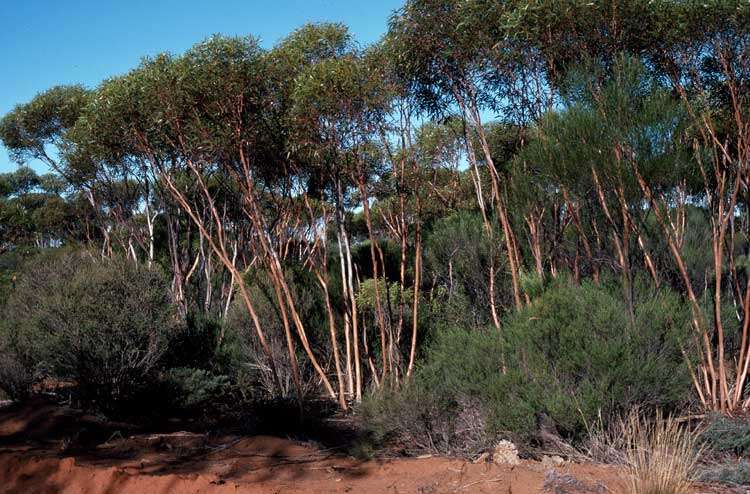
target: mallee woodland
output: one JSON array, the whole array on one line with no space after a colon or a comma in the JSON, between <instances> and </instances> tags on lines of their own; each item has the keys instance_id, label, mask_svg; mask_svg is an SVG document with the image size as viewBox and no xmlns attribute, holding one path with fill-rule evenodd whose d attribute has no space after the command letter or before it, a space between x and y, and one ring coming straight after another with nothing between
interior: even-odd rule
<instances>
[{"instance_id":1,"label":"mallee woodland","mask_svg":"<svg viewBox=\"0 0 750 494\"><path fill-rule=\"evenodd\" d=\"M351 439L343 454L359 458L435 455L476 460L507 444L524 458L611 463L624 472L624 493L665 494L691 493L696 481L750 487L750 290L750 3L746 0L409 0L391 16L381 41L362 46L341 23L306 24L266 49L256 38L214 35L180 54L160 54L94 87L55 86L20 104L0 119L0 139L19 167L0 176L0 392L17 408L43 399L108 420L132 424L197 423L204 429L303 437L333 422L344 424L337 434ZM27 165L42 161L50 173L39 173Z\"/></svg>"}]
</instances>

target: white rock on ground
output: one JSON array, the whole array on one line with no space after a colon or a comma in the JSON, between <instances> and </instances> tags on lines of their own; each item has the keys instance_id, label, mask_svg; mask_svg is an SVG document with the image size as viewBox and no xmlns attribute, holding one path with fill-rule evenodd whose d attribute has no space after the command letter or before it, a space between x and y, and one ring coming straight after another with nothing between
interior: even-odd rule
<instances>
[{"instance_id":1,"label":"white rock on ground","mask_svg":"<svg viewBox=\"0 0 750 494\"><path fill-rule=\"evenodd\" d=\"M493 450L492 459L495 464L519 465L520 461L517 448L511 441L503 440L498 442Z\"/></svg>"}]
</instances>

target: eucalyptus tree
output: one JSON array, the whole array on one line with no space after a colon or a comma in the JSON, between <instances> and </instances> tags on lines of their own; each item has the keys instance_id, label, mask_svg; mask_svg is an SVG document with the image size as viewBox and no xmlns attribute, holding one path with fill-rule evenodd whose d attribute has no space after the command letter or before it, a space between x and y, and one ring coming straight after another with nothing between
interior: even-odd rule
<instances>
[{"instance_id":1,"label":"eucalyptus tree","mask_svg":"<svg viewBox=\"0 0 750 494\"><path fill-rule=\"evenodd\" d=\"M0 228L2 232L2 243L0 247L3 252L21 244L27 243L34 235L34 224L31 216L33 211L29 206L27 196L38 186L38 177L32 169L27 167L20 167L12 173L0 174Z\"/></svg>"},{"instance_id":2,"label":"eucalyptus tree","mask_svg":"<svg viewBox=\"0 0 750 494\"><path fill-rule=\"evenodd\" d=\"M97 97L89 108L88 126L105 130L96 142L106 154L115 144L125 158L141 161L158 179L169 195L199 231L200 236L231 273L253 322L261 346L270 359L271 354L266 338L233 253L238 231L207 183L213 175L225 182L227 174L219 165L222 152L230 152L233 159L237 151L228 149L233 142L232 113L235 109L234 103L240 103L239 118L247 117L253 99L240 99L259 87L255 84L246 92L242 89L250 81L243 79L258 62L261 53L254 40L216 38L197 46L179 59L165 54L144 61L140 66L124 76L108 80L99 88ZM278 385L278 376L271 358L270 363ZM232 198L239 201L236 193Z\"/></svg>"},{"instance_id":3,"label":"eucalyptus tree","mask_svg":"<svg viewBox=\"0 0 750 494\"><path fill-rule=\"evenodd\" d=\"M519 279L519 272L523 263L508 213L506 175L493 158L483 122L483 113L488 110L502 111L523 83L519 80L523 75L522 62L530 56L524 45L506 31L515 12L513 2L460 1L448 0L411 0L391 18L386 43L394 60L396 71L403 83L419 102L422 109L430 115L439 117L456 111L466 123L465 145L469 164L472 168L478 206L483 215L488 232L493 228L489 215L493 212L499 222L511 276L515 303L518 308L523 302ZM486 198L477 153L481 153L490 183L490 198Z\"/></svg>"},{"instance_id":4,"label":"eucalyptus tree","mask_svg":"<svg viewBox=\"0 0 750 494\"><path fill-rule=\"evenodd\" d=\"M80 85L56 86L37 95L27 103L18 105L0 119L0 140L9 152L11 159L23 166L35 160L41 161L57 174L53 180L50 175L46 180L46 186L54 188L46 191L58 195L70 187L82 191L90 204L85 210L97 209L92 184L79 180L66 165L65 155L69 147L71 131L91 97L92 92ZM29 176L33 175L35 182L32 187L36 187L40 179L33 173L24 172ZM89 240L97 235L88 235ZM106 234L106 230L102 227L101 232ZM16 179L20 178L16 172Z\"/></svg>"},{"instance_id":5,"label":"eucalyptus tree","mask_svg":"<svg viewBox=\"0 0 750 494\"><path fill-rule=\"evenodd\" d=\"M576 71L582 62L595 63L602 72L611 74L615 70L618 58L625 54L638 57L656 55L663 44L663 37L666 31L674 22L673 14L675 6L683 2L671 0L603 0L594 2L586 0L575 0L564 2L545 0L533 0L519 3L503 23L507 29L528 42L543 61L546 81L556 88L563 86L571 71Z\"/></svg>"},{"instance_id":6,"label":"eucalyptus tree","mask_svg":"<svg viewBox=\"0 0 750 494\"><path fill-rule=\"evenodd\" d=\"M721 2L684 2L675 6L673 26L667 32L662 61L673 89L685 106L691 131L689 136L693 151L693 158L702 189L696 193L704 205L709 219L714 281L710 290L711 316L705 317L698 299L698 289L691 282L682 243L680 223L675 223L669 195L639 169L633 169L638 183L653 211L682 279L694 313L693 324L700 340L701 357L700 366L693 374L694 385L703 404L715 410L730 411L750 408L750 399L744 394L750 359L748 329L750 325L750 285L746 271L737 267L737 245L747 245L748 205L750 181L748 166L750 159L750 101L747 96L750 78L750 7L742 1ZM722 300L726 294L737 308L737 317L741 322L738 347L728 348L733 336L726 333L732 322L727 320L722 310Z\"/></svg>"},{"instance_id":7,"label":"eucalyptus tree","mask_svg":"<svg viewBox=\"0 0 750 494\"><path fill-rule=\"evenodd\" d=\"M25 163L34 160L41 161L57 173L57 186L48 180L48 184L59 190L68 189L82 192L98 215L97 221L103 238L102 254L112 253L112 244L119 241L121 249L135 259L134 241L138 236L138 228L133 219L133 212L142 195L128 170L122 167L106 166L106 162L96 160L87 147L92 135L81 135L81 121L93 97L94 92L78 85L70 86L58 86L37 95L30 101L16 107L0 120L0 137L15 161Z\"/></svg>"},{"instance_id":8,"label":"eucalyptus tree","mask_svg":"<svg viewBox=\"0 0 750 494\"><path fill-rule=\"evenodd\" d=\"M279 69L277 79L288 108L286 116L289 127L288 148L296 160L298 170L308 172L310 179L303 194L319 200L324 212L326 203L333 203L333 217L335 222L344 310L344 340L347 393L351 396L361 397L362 383L361 346L358 314L356 300L355 276L351 253L351 238L347 225L346 210L352 204L350 174L355 156L347 148L356 147L357 132L355 125L345 121L347 115L358 110L346 107L345 96L337 97L335 89L349 89L356 84L356 75L352 71L356 58L354 42L346 27L334 24L305 25L292 33L271 50L268 56ZM331 296L327 271L317 270L319 281L327 299ZM318 258L327 260L327 250ZM327 241L319 244L323 248L327 247ZM324 218L327 223L330 216L326 214ZM342 369L336 358L337 369Z\"/></svg>"},{"instance_id":9,"label":"eucalyptus tree","mask_svg":"<svg viewBox=\"0 0 750 494\"><path fill-rule=\"evenodd\" d=\"M280 71L299 62L301 71L327 52L318 45L291 50L289 39L270 52L263 52L254 39L215 37L197 45L180 57L164 55L145 62L125 77L111 81L102 87L92 114L102 116L131 147L130 156L146 163L199 232L201 238L230 273L256 330L259 341L274 366L273 359L243 273L245 267L259 263L269 276L283 326L297 391L301 393L296 346L300 345L327 394L346 406L341 388L336 393L320 359L325 349L312 347L306 322L302 320L293 291L286 278L284 266L291 252L307 252L310 238L306 232L315 225L306 225L304 198L306 188L318 175L290 141L289 134L297 117L293 112L296 79ZM330 343L336 348L335 332Z\"/></svg>"},{"instance_id":10,"label":"eucalyptus tree","mask_svg":"<svg viewBox=\"0 0 750 494\"><path fill-rule=\"evenodd\" d=\"M394 331L386 321L380 281L374 284L376 323L380 339L381 369L377 371L366 343L364 320L360 323L357 307L357 274L352 259L352 238L347 223L347 208L361 207L369 240L371 272L376 280L385 275L385 264L371 209L373 197L372 187L376 183L384 165L381 137L392 97L389 86L385 84L383 70L369 55L358 48L345 27L331 24L307 25L294 32L270 53L271 58L289 63L302 58L308 60L307 64L294 64L286 70L292 84L289 119L291 130L289 144L301 166L318 176L308 191L332 203L344 299L346 303L344 316L347 380L349 391L357 399L361 399L363 375L360 354L361 347L372 371L371 377L377 384L394 371ZM311 53L305 57L300 57L300 53Z\"/></svg>"},{"instance_id":11,"label":"eucalyptus tree","mask_svg":"<svg viewBox=\"0 0 750 494\"><path fill-rule=\"evenodd\" d=\"M2 250L32 245L39 248L45 248L79 240L81 234L75 231L76 221L73 213L74 209L70 202L59 189L59 180L48 174L41 177L31 168L23 166L10 173L0 174L0 229L3 237Z\"/></svg>"},{"instance_id":12,"label":"eucalyptus tree","mask_svg":"<svg viewBox=\"0 0 750 494\"><path fill-rule=\"evenodd\" d=\"M561 111L545 116L536 127L532 142L523 156L528 167L553 194L560 190L589 262L597 270L603 254L612 257L626 287L632 285L633 255L638 254L654 283L671 282L683 290L693 309L692 325L700 360L692 375L697 394L708 409L735 410L750 407L750 401L744 394L748 365L748 287L746 274L737 261L747 243L747 195L748 41L750 10L743 2L632 2L619 3L591 18L578 15L586 9L597 10L599 5L548 5L552 8L571 9L539 23L555 39L579 43L592 62L581 83L566 87L565 80L575 73L571 64L551 51L546 52L556 85L562 90ZM712 260L710 289L702 288L691 274L687 226L695 215L708 218ZM738 335L726 333L736 322L727 320L723 301L728 298L737 309ZM653 251L665 247L673 259L669 267ZM553 28L557 21L581 26L581 30ZM611 238L613 253L603 250L605 236ZM604 36L600 47L586 47L599 36ZM637 26L642 22L651 27L641 35ZM711 306L710 315L705 313L706 298ZM632 304L632 287L626 295ZM676 271L677 280L668 278Z\"/></svg>"},{"instance_id":13,"label":"eucalyptus tree","mask_svg":"<svg viewBox=\"0 0 750 494\"><path fill-rule=\"evenodd\" d=\"M170 194L159 168L162 163L172 163L177 157L166 140L174 137L156 115L156 122L148 121L157 112L165 112L159 105L159 85L168 74L172 62L171 57L164 55L145 62L137 69L125 75L108 79L101 84L71 133L71 145L66 156L71 168L75 168L79 174L93 177L95 182L109 185L101 188L106 199L117 198L118 184L129 183L129 188L118 187L121 192L129 191L136 196L137 213L131 219L133 237L142 250L148 264L152 264L160 253L164 250L172 277L172 294L183 315L188 311L188 287L192 280L201 279L196 272L204 274L202 285L205 298L202 307L206 310L210 308L211 288L214 281L210 258L189 218ZM192 197L202 197L189 185L189 176L184 173L176 173L172 178ZM157 229L166 232L164 241L159 243ZM118 207L110 210L115 212L122 209Z\"/></svg>"},{"instance_id":14,"label":"eucalyptus tree","mask_svg":"<svg viewBox=\"0 0 750 494\"><path fill-rule=\"evenodd\" d=\"M39 187L40 183L40 178L34 170L27 166L20 166L17 169L10 173L4 174L4 177L9 193L16 196L22 196L30 193Z\"/></svg>"},{"instance_id":15,"label":"eucalyptus tree","mask_svg":"<svg viewBox=\"0 0 750 494\"><path fill-rule=\"evenodd\" d=\"M96 103L97 92L82 109L78 119L66 134L65 144L60 157L65 176L75 188L86 190L92 204L99 212L104 241L102 248L102 254L111 254L113 249L117 246L136 263L140 258L140 250L150 265L154 261L153 238L153 228L144 229L139 220L143 214L152 220L153 199L149 191L148 182L144 180L143 170L129 161L129 156L124 150L126 144L116 141L104 142L110 137L108 126L102 125L102 120L91 113ZM147 225L151 228L152 222L147 220Z\"/></svg>"},{"instance_id":16,"label":"eucalyptus tree","mask_svg":"<svg viewBox=\"0 0 750 494\"><path fill-rule=\"evenodd\" d=\"M577 231L591 272L596 276L599 270L602 256L609 256L607 244L613 245L611 261L622 276L626 299L631 312L633 308L633 257L639 251L646 270L657 284L659 279L646 226L646 215L650 212L642 207L643 197L630 165L635 163L655 186L673 191L676 184L689 177L691 170L682 139L685 123L685 111L673 95L656 80L648 75L637 60L621 58L615 62L613 79L600 84L604 77L594 68L584 69L571 75L562 96L562 110L546 115L535 128L534 138L521 155L527 171L539 176L548 196L560 194L566 207L563 211Z\"/></svg>"},{"instance_id":17,"label":"eucalyptus tree","mask_svg":"<svg viewBox=\"0 0 750 494\"><path fill-rule=\"evenodd\" d=\"M67 144L67 134L77 121L83 109L91 97L91 92L82 86L73 86L57 86L41 93L27 103L17 106L0 120L0 139L9 151L12 159L19 163L25 163L31 160L40 160L63 176L67 176L59 159Z\"/></svg>"},{"instance_id":18,"label":"eucalyptus tree","mask_svg":"<svg viewBox=\"0 0 750 494\"><path fill-rule=\"evenodd\" d=\"M380 221L400 245L398 315L395 333L396 347L402 347L408 358L402 360L396 351L399 362L394 367L397 373L394 383L398 384L401 370L408 379L414 369L420 322L420 302L423 298L424 281L423 252L424 225L462 200L462 190L459 170L464 156L461 145L464 127L459 119L449 118L441 123L424 121L419 100L403 77L392 45L387 38L367 50L367 63L377 68L390 95L391 102L380 131L384 160L384 171L380 180L381 193L375 208ZM401 339L407 319L411 319L411 334L407 345L401 345ZM411 275L411 290L407 285L407 274ZM410 305L410 315L405 313Z\"/></svg>"}]
</instances>

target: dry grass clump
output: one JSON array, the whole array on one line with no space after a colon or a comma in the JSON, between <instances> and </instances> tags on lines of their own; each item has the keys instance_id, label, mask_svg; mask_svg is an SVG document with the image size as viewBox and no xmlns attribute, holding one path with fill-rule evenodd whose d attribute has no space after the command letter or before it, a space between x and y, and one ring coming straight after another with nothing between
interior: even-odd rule
<instances>
[{"instance_id":1,"label":"dry grass clump","mask_svg":"<svg viewBox=\"0 0 750 494\"><path fill-rule=\"evenodd\" d=\"M652 421L636 410L627 415L622 424L625 463L628 474L628 493L633 494L684 494L690 492L695 468L702 451L697 434L688 427L680 423L672 416L664 416L658 412Z\"/></svg>"},{"instance_id":2,"label":"dry grass clump","mask_svg":"<svg viewBox=\"0 0 750 494\"><path fill-rule=\"evenodd\" d=\"M625 436L622 429L627 421L621 420L605 421L600 413L592 424L586 423L587 433L587 440L582 445L581 452L588 461L599 463L621 465L625 464Z\"/></svg>"}]
</instances>

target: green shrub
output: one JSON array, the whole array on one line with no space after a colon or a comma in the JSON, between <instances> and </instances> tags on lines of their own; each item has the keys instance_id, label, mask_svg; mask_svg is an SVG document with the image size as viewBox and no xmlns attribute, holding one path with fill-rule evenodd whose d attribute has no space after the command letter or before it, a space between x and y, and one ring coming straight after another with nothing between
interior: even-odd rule
<instances>
[{"instance_id":1,"label":"green shrub","mask_svg":"<svg viewBox=\"0 0 750 494\"><path fill-rule=\"evenodd\" d=\"M745 458L750 452L750 421L745 417L731 417L726 415L716 414L708 418L706 426L700 436L707 450L716 462L710 462L705 465L700 474L700 480L704 482L716 482L738 486L750 486L750 464Z\"/></svg>"},{"instance_id":2,"label":"green shrub","mask_svg":"<svg viewBox=\"0 0 750 494\"><path fill-rule=\"evenodd\" d=\"M687 309L674 293L663 291L643 292L645 296L636 303L633 320L621 299L621 287L585 283L579 286L562 281L550 287L523 309L507 318L500 333L493 328L484 330L444 329L438 331L426 350L426 358L419 367L412 381L399 398L386 395L375 396L363 409L372 430L383 437L393 436L408 437L408 443L416 444L413 435L422 437L431 429L441 428L441 422L457 419L462 404L477 407L475 414L484 426L484 442L506 436L524 443L537 442L541 423L569 441L583 440L587 428L598 416L611 417L636 405L673 409L683 404L691 395L689 375L680 348L680 333L686 331ZM463 448L460 437L447 434L449 445L438 448L445 452ZM438 409L426 415L420 412L420 403L430 403L424 410ZM427 424L414 422L419 415Z\"/></svg>"},{"instance_id":3,"label":"green shrub","mask_svg":"<svg viewBox=\"0 0 750 494\"><path fill-rule=\"evenodd\" d=\"M480 405L480 412L487 427L486 435L491 438L503 432L520 433L530 432L534 428L538 397L534 386L528 386L519 370L508 366L505 355L506 345L495 328L468 332L462 329L446 329L439 332L427 349L427 360L419 370L415 379L414 386L428 390L453 410L460 402L470 402Z\"/></svg>"},{"instance_id":4,"label":"green shrub","mask_svg":"<svg viewBox=\"0 0 750 494\"><path fill-rule=\"evenodd\" d=\"M192 409L209 406L221 400L228 392L231 386L229 379L226 375L217 375L208 370L189 368L172 368L167 371L164 377L171 399L171 405L178 409Z\"/></svg>"},{"instance_id":5,"label":"green shrub","mask_svg":"<svg viewBox=\"0 0 750 494\"><path fill-rule=\"evenodd\" d=\"M423 387L410 383L399 391L387 390L377 391L364 399L358 410L361 422L370 433L372 442L379 447L392 442L398 444L407 455L427 452L471 457L491 445L492 439L487 433L484 414L480 405L467 398L455 401L427 390Z\"/></svg>"},{"instance_id":6,"label":"green shrub","mask_svg":"<svg viewBox=\"0 0 750 494\"><path fill-rule=\"evenodd\" d=\"M166 370L160 377L165 404L173 411L215 411L230 397L233 385L229 376L236 375L235 362L230 348L237 342L227 340L223 323L204 314L190 312L187 316L184 324L173 333L163 359Z\"/></svg>"},{"instance_id":7,"label":"green shrub","mask_svg":"<svg viewBox=\"0 0 750 494\"><path fill-rule=\"evenodd\" d=\"M707 425L705 429L701 434L701 438L712 452L717 453L722 453L743 456L750 454L750 421L745 417L733 417L717 414L710 417Z\"/></svg>"},{"instance_id":8,"label":"green shrub","mask_svg":"<svg viewBox=\"0 0 750 494\"><path fill-rule=\"evenodd\" d=\"M750 462L744 459L739 459L708 466L704 468L699 475L699 480L712 483L721 483L736 486L750 486Z\"/></svg>"},{"instance_id":9,"label":"green shrub","mask_svg":"<svg viewBox=\"0 0 750 494\"><path fill-rule=\"evenodd\" d=\"M105 412L118 413L137 403L139 396L149 388L162 364L162 358L177 322L170 300L167 281L159 271L137 266L124 260L95 260L83 252L40 258L19 276L18 283L5 308L6 321L2 336L3 346L31 373L76 381L82 402Z\"/></svg>"},{"instance_id":10,"label":"green shrub","mask_svg":"<svg viewBox=\"0 0 750 494\"><path fill-rule=\"evenodd\" d=\"M504 256L500 256L497 247L501 239L488 237L482 218L477 212L461 211L436 221L432 229L426 236L424 251L425 279L433 279L436 284L444 289L440 302L440 310L434 314L434 320L441 324L469 328L477 328L491 323L490 296L488 272L494 261L495 285L494 301L498 307L507 307L513 305L507 268L504 264Z\"/></svg>"},{"instance_id":11,"label":"green shrub","mask_svg":"<svg viewBox=\"0 0 750 494\"><path fill-rule=\"evenodd\" d=\"M33 380L33 376L28 367L18 360L14 354L10 351L4 350L0 350L0 391L9 398L15 400L20 400L26 398L30 393Z\"/></svg>"},{"instance_id":12,"label":"green shrub","mask_svg":"<svg viewBox=\"0 0 750 494\"><path fill-rule=\"evenodd\" d=\"M221 358L233 380L238 383L245 396L260 399L288 399L295 396L292 367L290 359L280 310L270 276L261 269L249 271L246 277L250 296L264 331L276 368L282 389L278 388L273 377L270 360L259 344L252 321L240 296L234 301L227 317L224 341L220 350ZM287 282L299 315L305 326L306 334L312 348L321 352L316 356L322 363L330 357L324 353L328 347L328 333L325 306L321 291L313 274L299 266L288 266L285 273ZM297 333L289 315L289 323L297 351L297 357L304 395L318 390L316 375L297 338Z\"/></svg>"},{"instance_id":13,"label":"green shrub","mask_svg":"<svg viewBox=\"0 0 750 494\"><path fill-rule=\"evenodd\" d=\"M688 398L690 391L689 375L680 350L680 335L687 331L687 310L676 295L669 292L644 293L643 299L636 305L634 322L630 318L617 286L609 288L586 283L579 286L564 284L552 288L508 320L503 329L508 367L525 390L521 393L510 393L519 396L538 412L549 416L563 436L577 439L600 412L605 416L639 405L664 408L673 408ZM515 412L509 418L500 407L494 415L498 429L507 428L517 424Z\"/></svg>"},{"instance_id":14,"label":"green shrub","mask_svg":"<svg viewBox=\"0 0 750 494\"><path fill-rule=\"evenodd\" d=\"M196 312L189 312L183 324L176 328L170 338L168 347L164 355L164 365L168 368L182 368L211 369L222 366L219 343L224 327L222 321L210 317L202 313Z\"/></svg>"},{"instance_id":15,"label":"green shrub","mask_svg":"<svg viewBox=\"0 0 750 494\"><path fill-rule=\"evenodd\" d=\"M26 246L20 246L0 254L0 308L4 305L11 293L14 289L16 284L15 280L24 263L32 259L37 255L45 255L45 250Z\"/></svg>"}]
</instances>

